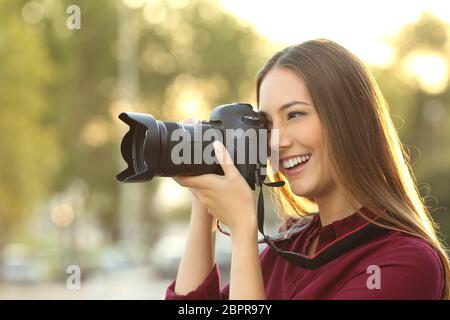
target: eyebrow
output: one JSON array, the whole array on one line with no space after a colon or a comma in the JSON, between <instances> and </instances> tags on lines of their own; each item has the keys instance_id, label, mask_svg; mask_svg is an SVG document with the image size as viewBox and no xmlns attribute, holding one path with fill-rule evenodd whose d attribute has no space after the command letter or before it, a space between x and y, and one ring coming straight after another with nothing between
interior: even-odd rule
<instances>
[{"instance_id":1,"label":"eyebrow","mask_svg":"<svg viewBox=\"0 0 450 320\"><path fill-rule=\"evenodd\" d=\"M279 109L279 111L283 111L288 108L292 106L297 104L308 105L308 106L312 104L302 101L295 100L295 101L288 102L283 104ZM260 113L266 116L268 116L268 114L264 111L258 111L258 113Z\"/></svg>"}]
</instances>

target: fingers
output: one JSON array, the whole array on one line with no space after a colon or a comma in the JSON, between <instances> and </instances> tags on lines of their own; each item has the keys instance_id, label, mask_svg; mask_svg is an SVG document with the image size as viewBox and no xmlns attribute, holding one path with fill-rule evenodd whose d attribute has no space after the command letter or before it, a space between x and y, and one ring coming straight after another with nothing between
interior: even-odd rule
<instances>
[{"instance_id":1,"label":"fingers","mask_svg":"<svg viewBox=\"0 0 450 320\"><path fill-rule=\"evenodd\" d=\"M233 161L224 145L220 142L216 140L213 144L215 152L215 155L223 170L225 175L228 176L232 176L236 174L237 172L238 174L237 169L234 165Z\"/></svg>"},{"instance_id":2,"label":"fingers","mask_svg":"<svg viewBox=\"0 0 450 320\"><path fill-rule=\"evenodd\" d=\"M180 178L183 178L179 176L173 176L172 179L179 185L183 187L184 187L184 186L180 180Z\"/></svg>"},{"instance_id":3,"label":"fingers","mask_svg":"<svg viewBox=\"0 0 450 320\"><path fill-rule=\"evenodd\" d=\"M177 183L184 187L190 188L203 189L209 189L211 184L211 177L216 175L206 174L205 175L195 176L178 176L176 179Z\"/></svg>"}]
</instances>

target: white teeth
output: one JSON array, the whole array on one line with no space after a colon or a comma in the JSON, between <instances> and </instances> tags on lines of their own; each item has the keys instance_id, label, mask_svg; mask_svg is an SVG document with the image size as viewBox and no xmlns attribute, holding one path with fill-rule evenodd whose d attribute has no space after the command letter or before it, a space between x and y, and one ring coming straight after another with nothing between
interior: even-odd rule
<instances>
[{"instance_id":1,"label":"white teeth","mask_svg":"<svg viewBox=\"0 0 450 320\"><path fill-rule=\"evenodd\" d=\"M287 160L282 161L283 167L287 169L292 167L298 164L306 161L310 159L311 155L309 153L308 155L298 156L294 158L291 158Z\"/></svg>"}]
</instances>

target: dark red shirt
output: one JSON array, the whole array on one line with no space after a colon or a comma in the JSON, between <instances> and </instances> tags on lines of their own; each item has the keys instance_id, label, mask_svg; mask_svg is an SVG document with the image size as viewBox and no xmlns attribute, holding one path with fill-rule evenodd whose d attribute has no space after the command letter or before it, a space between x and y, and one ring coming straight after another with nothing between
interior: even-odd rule
<instances>
[{"instance_id":1,"label":"dark red shirt","mask_svg":"<svg viewBox=\"0 0 450 320\"><path fill-rule=\"evenodd\" d=\"M308 270L294 265L281 258L269 248L265 248L260 255L260 259L266 296L267 299L428 299L440 299L443 288L443 274L442 265L436 252L425 240L397 231L390 231L353 249L314 270ZM316 252L343 238L348 234L364 225L368 222L358 213L354 214L324 227L321 226L319 215L315 216L306 228L289 239L275 242L281 249L306 254L307 247L315 236L319 235ZM174 292L175 280L171 283L166 292L166 299L228 299L229 283L221 290L220 285L220 270L216 264L210 273L198 287L186 295L179 295Z\"/></svg>"}]
</instances>

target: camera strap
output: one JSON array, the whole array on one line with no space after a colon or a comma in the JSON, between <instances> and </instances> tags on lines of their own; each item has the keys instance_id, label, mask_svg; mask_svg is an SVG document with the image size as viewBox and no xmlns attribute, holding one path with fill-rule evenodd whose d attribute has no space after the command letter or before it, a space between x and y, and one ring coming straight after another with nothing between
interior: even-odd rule
<instances>
[{"instance_id":1,"label":"camera strap","mask_svg":"<svg viewBox=\"0 0 450 320\"><path fill-rule=\"evenodd\" d=\"M386 234L391 229L374 224L369 221L363 225L335 240L325 247L317 252L311 257L295 252L283 250L273 242L288 240L292 237L278 237L272 238L266 235L264 231L264 206L263 185L270 187L281 187L285 185L285 181L265 182L257 175L256 185L260 187L257 204L257 211L258 229L264 238L257 243L265 242L272 251L282 258L298 267L309 270L314 270L335 259L341 256L347 252L382 235ZM291 235L303 231L309 224L294 229ZM230 236L230 234L221 229L220 221L217 221L217 228L223 233ZM373 220L379 220L378 217Z\"/></svg>"},{"instance_id":2,"label":"camera strap","mask_svg":"<svg viewBox=\"0 0 450 320\"><path fill-rule=\"evenodd\" d=\"M259 232L263 235L263 239L270 249L274 251L278 255L289 262L299 267L310 270L316 269L329 262L341 256L347 252L388 232L390 229L379 226L368 221L367 223L334 241L330 244L317 252L311 257L295 252L285 251L276 246L271 238L264 233L264 209L263 184L270 187L280 187L286 184L282 181L267 183L260 181L259 182L260 189L258 199L257 210L258 226Z\"/></svg>"}]
</instances>

